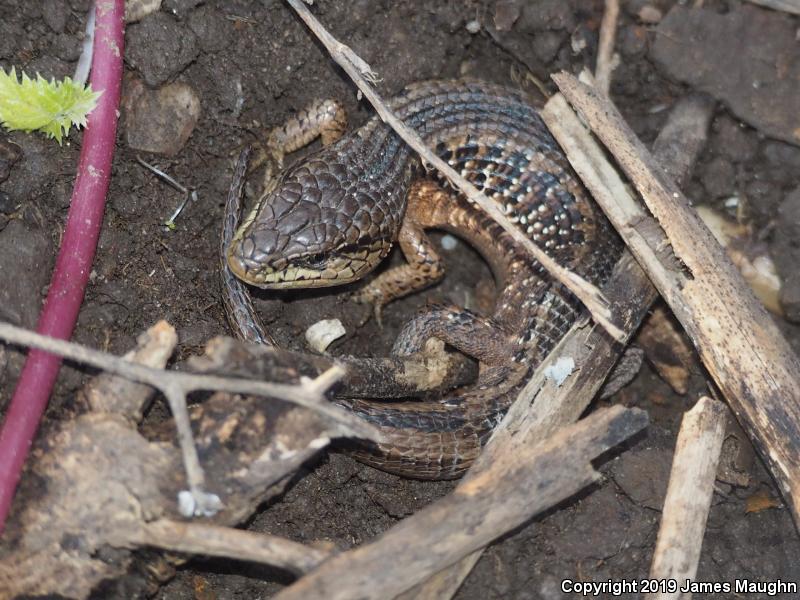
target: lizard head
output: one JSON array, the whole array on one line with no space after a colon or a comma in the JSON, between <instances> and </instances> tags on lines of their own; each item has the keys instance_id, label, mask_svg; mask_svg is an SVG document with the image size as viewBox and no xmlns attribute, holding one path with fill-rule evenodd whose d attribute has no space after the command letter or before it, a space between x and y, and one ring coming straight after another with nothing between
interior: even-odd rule
<instances>
[{"instance_id":1,"label":"lizard head","mask_svg":"<svg viewBox=\"0 0 800 600\"><path fill-rule=\"evenodd\" d=\"M237 231L227 251L227 263L236 277L254 286L271 289L322 287L344 284L357 280L376 267L388 253L400 219L392 217L382 203L367 193L343 186L343 171L329 161L310 160L289 171L271 190L265 193Z\"/></svg>"}]
</instances>

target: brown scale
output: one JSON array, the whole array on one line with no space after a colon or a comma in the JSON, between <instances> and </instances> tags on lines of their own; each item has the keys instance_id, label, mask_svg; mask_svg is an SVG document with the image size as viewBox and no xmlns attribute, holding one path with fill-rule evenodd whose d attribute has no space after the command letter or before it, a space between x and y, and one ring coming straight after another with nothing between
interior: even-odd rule
<instances>
[{"instance_id":1,"label":"brown scale","mask_svg":"<svg viewBox=\"0 0 800 600\"><path fill-rule=\"evenodd\" d=\"M444 277L444 267L425 230L442 229L457 235L475 247L489 263L497 283L498 295L493 313L481 316L456 306L435 306L411 320L399 336L392 353L400 356L420 350L432 336L481 361L479 379L473 387L448 394L436 401L349 400L340 403L383 430L386 444L356 449L358 459L388 471L419 478L452 478L464 473L533 371L581 313L577 301L493 221L440 180L432 180L403 142L376 117L357 131L336 141L327 134L323 150L286 170L267 186L267 192L228 245L227 261L236 277L263 287L309 287L353 281L376 266L396 241L407 263L376 276L356 294L355 300L371 303L377 312L392 300L431 285ZM566 160L532 107L518 91L473 80L415 83L391 101L390 106L445 160L494 200L516 225L557 261L595 283L602 283L618 258L620 243L576 179ZM315 128L303 130L295 120L269 139L292 149L311 140L323 128L340 133L342 121L318 118L311 110L302 117ZM237 306L233 324L246 332L254 329L241 316L256 319L251 307ZM271 149L270 154L281 157L284 150Z\"/></svg>"}]
</instances>

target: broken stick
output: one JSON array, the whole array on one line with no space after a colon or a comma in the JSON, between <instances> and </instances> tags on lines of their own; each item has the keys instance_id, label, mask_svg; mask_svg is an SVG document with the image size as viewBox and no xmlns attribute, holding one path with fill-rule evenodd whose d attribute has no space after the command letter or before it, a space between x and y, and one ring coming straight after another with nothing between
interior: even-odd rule
<instances>
[{"instance_id":1,"label":"broken stick","mask_svg":"<svg viewBox=\"0 0 800 600\"><path fill-rule=\"evenodd\" d=\"M572 164L669 305L697 349L706 367L724 394L742 426L754 442L786 498L797 526L800 522L800 362L765 309L681 192L667 177L652 156L630 129L612 103L570 75L562 73L553 77L562 92L617 160L625 173L642 196L653 218L626 191L619 176L602 167L594 171L595 161L602 153L578 119L562 109L554 134L563 147L572 147L568 154ZM595 183L612 183L613 190ZM584 159L574 161L580 153Z\"/></svg>"},{"instance_id":2,"label":"broken stick","mask_svg":"<svg viewBox=\"0 0 800 600\"><path fill-rule=\"evenodd\" d=\"M562 356L575 359L576 369L560 387L550 382L532 391L526 387L517 401L520 405L520 410L512 409L484 450L485 459L480 459L465 476L465 480L479 474L491 460L491 454L505 446L505 452L513 452L509 432L529 429L531 434L542 438L579 418L595 396L620 355L624 346L616 343L597 326L586 327L579 322L568 332L541 369ZM654 145L658 159L682 182L688 176L696 158L704 144L714 104L706 97L689 96L676 103L665 126ZM603 291L611 303L626 336L633 335L658 294L629 251L625 251ZM480 549L401 596L403 600L439 600L452 597L481 555Z\"/></svg>"},{"instance_id":3,"label":"broken stick","mask_svg":"<svg viewBox=\"0 0 800 600\"><path fill-rule=\"evenodd\" d=\"M600 476L590 464L591 460L644 428L648 418L644 411L616 406L596 413L537 444L521 445L516 454L495 462L482 475L460 485L457 490L396 525L372 542L335 556L276 596L277 600L341 600L355 598L366 600L391 598L523 523L527 520L598 480Z\"/></svg>"},{"instance_id":4,"label":"broken stick","mask_svg":"<svg viewBox=\"0 0 800 600\"><path fill-rule=\"evenodd\" d=\"M653 560L649 578L656 580L673 580L682 585L685 580L695 580L709 509L711 505L714 483L725 431L727 410L724 404L704 396L684 415L678 437ZM644 600L675 600L692 597L680 591L680 584L674 592L665 589L647 594Z\"/></svg>"}]
</instances>

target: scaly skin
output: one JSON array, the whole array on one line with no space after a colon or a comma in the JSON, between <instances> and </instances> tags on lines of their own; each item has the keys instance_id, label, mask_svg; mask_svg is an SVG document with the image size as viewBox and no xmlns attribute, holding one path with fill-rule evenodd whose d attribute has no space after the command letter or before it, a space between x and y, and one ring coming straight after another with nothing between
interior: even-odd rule
<instances>
[{"instance_id":1,"label":"scaly skin","mask_svg":"<svg viewBox=\"0 0 800 600\"><path fill-rule=\"evenodd\" d=\"M472 462L529 377L578 317L580 310L576 300L494 222L447 186L427 178L417 158L390 128L374 117L367 124L286 170L237 233L228 251L228 266L242 281L265 288L316 287L346 283L364 276L385 257L394 242L399 242L408 264L381 274L360 291L358 299L379 306L435 282L443 275L442 265L424 231L431 228L448 230L478 248L493 270L499 292L493 314L483 317L457 307L436 307L412 320L399 336L393 352L400 356L420 350L431 335L480 360L480 376L475 386L447 394L442 400L397 402L354 400L341 403L382 430L387 441L379 446L356 450L359 459L387 471L418 478L441 479L458 477ZM518 91L477 81L434 81L411 85L389 103L392 109L444 159L500 206L522 231L559 262L595 284L603 283L619 256L622 246L599 210L578 183L562 153L534 109Z\"/></svg>"}]
</instances>

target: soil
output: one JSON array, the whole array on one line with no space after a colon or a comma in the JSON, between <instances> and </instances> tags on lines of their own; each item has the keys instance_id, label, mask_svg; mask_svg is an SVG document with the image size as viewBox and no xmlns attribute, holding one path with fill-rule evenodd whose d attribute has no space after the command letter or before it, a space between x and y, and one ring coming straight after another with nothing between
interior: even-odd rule
<instances>
[{"instance_id":1,"label":"soil","mask_svg":"<svg viewBox=\"0 0 800 600\"><path fill-rule=\"evenodd\" d=\"M140 87L176 82L189 86L200 100L199 118L186 144L170 157L131 149L125 133L147 114L123 113L105 222L74 340L113 353L127 352L140 332L162 317L180 332L179 360L198 352L207 339L228 332L217 283L217 248L223 203L236 151L314 100L329 97L343 101L354 127L373 114L284 2L164 0L160 10L127 27L125 95ZM602 464L603 483L491 545L458 593L457 598L562 599L561 580L599 581L643 578L648 572L681 414L708 388L701 366L693 365L688 394L678 396L645 364L635 382L607 401L645 408L652 419L646 435ZM470 76L523 87L541 100L534 78L552 91L547 75L562 68L572 72L594 67L602 0L495 1L317 0L313 10L334 35L352 47L380 75L379 90L386 96L419 79ZM82 136L74 131L62 147L38 135L0 134L0 318L29 327L35 326L65 219ZM800 183L800 147L770 138L730 110L731 103L718 103L708 144L685 191L691 198L734 216L751 228L753 238L767 245L785 280L796 286L800 193L791 193ZM307 543L325 539L344 549L366 541L453 488L453 482L422 482L398 478L359 464L343 454L330 453L309 466L285 495L254 517L246 526ZM697 578L702 581L767 580L800 581L800 540L778 491L759 460L747 460L749 444L733 425L726 449L739 476L717 482ZM323 318L341 318L349 334L330 349L333 354L385 355L402 325L429 301L447 301L484 311L492 303L493 283L489 270L471 248L460 242L443 252L449 273L440 286L389 305L379 328L342 290L257 296L257 306L278 341L302 351L305 328ZM614 73L612 97L643 141L652 142L674 102L696 89L663 69L664 56L653 59L658 13L666 15L676 1L624 1L617 42L621 63ZM73 74L89 0L31 2L0 0L0 65L59 78ZM292 581L286 573L219 560L192 561L156 594L158 598L264 598ZM74 415L73 393L92 373L74 364L64 364L40 435L46 435L52 424ZM0 346L0 411L5 409L23 360L20 352ZM169 229L162 225L183 197L141 165L137 155L198 193ZM740 1L711 0L704 9L723 16L742 9ZM777 316L794 349L800 350L800 328ZM799 19L777 11L769 16L796 32ZM168 411L157 403L148 419L165 419ZM792 297L784 292L788 316Z\"/></svg>"}]
</instances>

